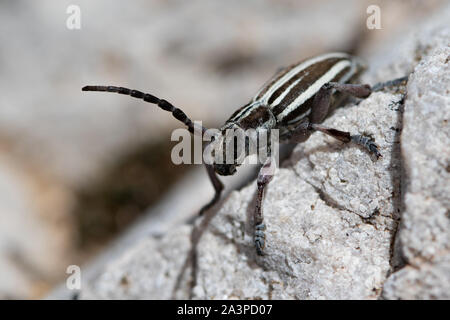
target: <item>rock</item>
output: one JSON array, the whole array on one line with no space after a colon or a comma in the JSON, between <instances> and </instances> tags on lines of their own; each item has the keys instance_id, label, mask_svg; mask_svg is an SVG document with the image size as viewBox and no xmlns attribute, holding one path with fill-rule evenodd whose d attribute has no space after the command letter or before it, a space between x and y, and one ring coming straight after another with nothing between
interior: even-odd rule
<instances>
[{"instance_id":1,"label":"rock","mask_svg":"<svg viewBox=\"0 0 450 320\"><path fill-rule=\"evenodd\" d=\"M92 298L99 299L168 299L172 298L173 290L176 284L177 277L185 262L185 258L188 254L190 246L189 236L191 228L187 226L183 226L178 228L175 232L169 232L163 239L159 240L152 238L148 238L138 243L121 258L111 264L109 270L103 273L95 282L92 287L83 288L82 294L84 299L88 299ZM184 287L181 292L175 297L185 298L189 295ZM152 279L150 282L144 279ZM189 277L189 272L185 275Z\"/></svg>"},{"instance_id":2,"label":"rock","mask_svg":"<svg viewBox=\"0 0 450 320\"><path fill-rule=\"evenodd\" d=\"M338 110L325 124L356 132L361 125L375 137L381 148L383 158L376 162L363 150L355 146L346 146L316 133L304 144L298 146L288 164L280 169L267 190L264 206L267 229L267 257L256 257L253 241L252 218L253 202L256 188L254 182L240 191L233 191L203 233L195 249L198 259L191 296L196 299L261 298L287 299L354 298L375 298L381 290L385 278L390 269L390 255L392 236L396 228L395 222L399 197L399 171L391 169L397 167L400 157L397 131L383 128L397 127L401 113L391 106L401 98L400 94L376 93L361 103ZM155 275L156 279L161 279L161 267L140 263L131 270L132 263L139 260L135 257L145 253L134 250L108 268L86 297L128 298L132 296L119 289L120 294L112 294L113 290L103 290L104 286L111 285L111 274L116 280L125 274L133 278L145 271ZM142 280L153 289L155 277ZM172 232L160 240L164 243L174 236ZM186 233L182 242L189 243L189 238ZM348 206L346 200L359 200ZM149 247L155 240L147 240Z\"/></svg>"},{"instance_id":3,"label":"rock","mask_svg":"<svg viewBox=\"0 0 450 320\"><path fill-rule=\"evenodd\" d=\"M352 103L338 110L325 121L326 125L355 133L364 132L373 136L380 147L383 158L376 161L365 150L353 145L344 145L317 132L306 142L297 146L291 158L283 164L267 189L264 205L267 241L266 256L257 257L253 243L252 216L256 187L254 182L241 190L232 192L214 216L214 210L202 221L198 221L191 237L187 226L171 231L159 240L147 239L106 268L104 274L87 287L81 298L107 298L154 297L153 292L162 280L176 292L170 297L202 299L349 299L447 298L449 293L448 224L448 165L449 161L448 136L448 32L448 28L430 28L417 39L412 36L390 48L391 52L400 51L406 55L401 61L394 53L390 61L385 54L371 57L375 65L382 67L369 71L364 80L373 84L381 73L387 80L414 70L407 88L407 96L395 91L377 92L358 104ZM162 256L161 247L169 258L173 252L185 254L184 261L177 256L170 266L177 268L178 273L168 273L169 263ZM141 282L128 281L133 288L119 289L119 280L124 276ZM448 6L441 14L440 19L429 20L429 24L445 21L450 10ZM169 298L169 289L163 289L159 298ZM183 265L192 258L195 263L183 270ZM147 257L157 252L155 260ZM188 241L195 251L189 252ZM178 243L170 247L171 240Z\"/></svg>"},{"instance_id":4,"label":"rock","mask_svg":"<svg viewBox=\"0 0 450 320\"><path fill-rule=\"evenodd\" d=\"M407 266L393 274L388 278L384 285L382 297L386 299L405 299L409 300L416 299L450 299L449 281L450 267L450 262L447 255L447 260L434 263L421 262L419 266Z\"/></svg>"},{"instance_id":5,"label":"rock","mask_svg":"<svg viewBox=\"0 0 450 320\"><path fill-rule=\"evenodd\" d=\"M338 110L324 125L356 132L361 128L373 135L380 146L383 158L376 162L363 150L354 146L345 146L319 134L315 134L305 143L298 146L289 162L282 167L268 187L264 204L267 242L266 256L262 258L256 256L253 244L252 216L255 184L250 185L241 191L233 193L218 213L198 247L199 264L194 297L202 299L221 298L262 299L356 299L376 297L389 270L391 238L396 226L397 209L399 197L399 174L391 168L399 167L400 156L397 131L384 128L397 127L401 113L388 105L400 99L400 95L377 93L359 104Z\"/></svg>"},{"instance_id":6,"label":"rock","mask_svg":"<svg viewBox=\"0 0 450 320\"><path fill-rule=\"evenodd\" d=\"M402 253L407 260L411 261L419 257L428 261L440 258L439 254L450 250L450 222L449 218L450 200L450 128L449 124L450 118L450 47L444 46L436 49L416 67L408 84L408 95L405 103L404 126L401 138L405 172L405 209L399 234L399 240L403 245ZM447 42L450 38L450 30L448 28L444 38Z\"/></svg>"},{"instance_id":7,"label":"rock","mask_svg":"<svg viewBox=\"0 0 450 320\"><path fill-rule=\"evenodd\" d=\"M398 254L407 266L390 276L386 283L383 296L390 299L428 299L432 298L449 299L450 295L450 151L450 128L448 122L450 118L450 98L449 94L450 82L450 48L447 44L450 38L450 30L446 29L439 36L444 45L432 49L428 56L419 63L410 78L408 85L408 94L405 102L404 127L401 138L402 152L404 159L404 209L396 243Z\"/></svg>"},{"instance_id":8,"label":"rock","mask_svg":"<svg viewBox=\"0 0 450 320\"><path fill-rule=\"evenodd\" d=\"M131 6L125 3L112 6L107 2L78 1L81 14L81 29L69 30L66 26L68 3L43 0L39 3L19 1L1 3L0 18L3 29L11 31L0 33L2 48L0 56L0 174L2 178L0 200L0 271L0 297L29 298L39 297L55 282L65 278L67 264L82 264L91 250L76 250L79 229L72 215L79 190L87 190L115 164L131 151L142 150L147 143L167 142L172 129L181 126L170 115L138 100L115 95L80 92L85 84L109 84L124 85L150 92L167 99L180 107L195 120L202 120L208 126L216 125L244 103L277 68L307 56L326 51L352 47L366 4L360 0L301 2L275 2L268 0L254 3L232 0L226 2L184 1L154 1ZM90 210L83 211L89 218Z\"/></svg>"},{"instance_id":9,"label":"rock","mask_svg":"<svg viewBox=\"0 0 450 320\"><path fill-rule=\"evenodd\" d=\"M147 255L148 250L161 246L160 241L162 236L173 245L177 241L185 242L182 248L190 248L190 241L186 236L187 232L179 231L179 226L197 217L198 211L202 203L207 203L212 197L214 193L203 167L199 167L188 173L161 199L159 203L151 208L121 235L91 261L82 266L81 284L83 296L88 295L90 284L97 282L99 277L103 277L105 266L118 261L124 253L134 261L124 262L121 268L129 268L129 264L140 264L134 258L134 254L128 254L129 249L144 239L152 243L133 252L138 255L143 250L142 254ZM224 195L242 185L243 181L247 181L254 176L254 168L250 166L242 166L240 174L228 177L225 186ZM45 298L52 299L70 299L77 293L70 289L63 283L54 289ZM181 265L168 261L168 265L177 270L181 269ZM156 292L150 290L144 296L158 298L159 296L151 296ZM180 252L180 256L187 257L187 252ZM155 259L152 254L146 259ZM164 272L160 270L153 273L158 274ZM152 284L146 284L150 288L154 288ZM167 298L171 290L167 289ZM95 292L103 292L96 288ZM189 293L183 293L186 298ZM173 257L165 256L168 260ZM119 293L113 297L120 297ZM121 274L116 271L116 275Z\"/></svg>"},{"instance_id":10,"label":"rock","mask_svg":"<svg viewBox=\"0 0 450 320\"><path fill-rule=\"evenodd\" d=\"M176 104L194 119L213 126L228 116L258 90L262 79L270 76L278 66L309 55L339 47L349 47L358 33L357 25L364 7L359 0L345 0L346 9L339 16L334 13L341 3L276 3L266 0L256 4L233 0L227 2L181 1L156 1L134 5L83 1L76 3L81 9L81 29L69 30L66 26L68 4L44 0L39 3L19 1L1 3L0 18L3 29L11 31L0 33L2 48L0 56L1 75L0 80L0 189L0 271L0 297L31 298L42 296L55 282L65 278L67 264L82 264L90 250L79 251L76 247L79 228L72 214L78 191L88 189L122 157L148 143L167 142L172 129L181 126L170 115L138 100L115 95L80 92L85 84L117 84L151 92ZM322 19L328 22L315 28L304 27Z\"/></svg>"}]
</instances>

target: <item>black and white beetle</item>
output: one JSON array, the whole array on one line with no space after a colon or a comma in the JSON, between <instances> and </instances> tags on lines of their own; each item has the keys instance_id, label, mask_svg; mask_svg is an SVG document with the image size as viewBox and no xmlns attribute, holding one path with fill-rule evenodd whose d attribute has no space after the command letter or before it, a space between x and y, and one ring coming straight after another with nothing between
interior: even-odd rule
<instances>
[{"instance_id":1,"label":"black and white beetle","mask_svg":"<svg viewBox=\"0 0 450 320\"><path fill-rule=\"evenodd\" d=\"M352 83L365 68L359 59L345 53L329 53L304 60L281 70L266 84L262 88L249 103L234 112L221 129L221 133L228 129L238 128L243 130L252 129L279 129L280 143L300 143L306 141L314 131L319 131L346 143L353 142L362 146L377 157L381 156L377 146L372 139L366 136L357 134L353 135L348 132L326 127L320 124L342 100L344 93L359 98L366 98L374 91L380 90L387 86L394 86L406 81L407 77L375 85L372 89L368 84L356 84ZM273 176L272 157L269 157L260 169L257 180L257 195L254 216L254 240L257 253L262 256L265 245L265 225L263 221L262 203L265 188ZM172 113L174 117L185 124L190 132L194 134L194 124L183 111L175 107L167 101L146 93L121 87L109 86L84 86L82 91L95 91L114 92L131 96L156 105L163 109ZM205 164L207 172L215 190L214 198L200 210L200 214L217 203L223 189L223 185L217 175L230 175L234 174L239 163L215 164ZM199 132L204 133L207 129L203 127Z\"/></svg>"}]
</instances>

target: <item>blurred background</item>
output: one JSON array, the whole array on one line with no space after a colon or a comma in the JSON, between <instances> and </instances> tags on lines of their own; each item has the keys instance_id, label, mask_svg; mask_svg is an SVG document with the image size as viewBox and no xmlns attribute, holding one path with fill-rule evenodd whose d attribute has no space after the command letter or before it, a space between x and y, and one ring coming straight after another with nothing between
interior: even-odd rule
<instances>
[{"instance_id":1,"label":"blurred background","mask_svg":"<svg viewBox=\"0 0 450 320\"><path fill-rule=\"evenodd\" d=\"M198 165L174 165L170 159L171 149L176 142L170 142L171 131L181 126L171 115L155 107L132 98L110 94L81 92L81 87L88 84L119 85L146 91L167 99L184 110L192 119L201 120L206 127L218 127L239 107L247 102L277 69L313 55L329 51L344 51L367 57L377 50L377 44L405 30L412 24L439 9L447 1L433 0L335 0L267 0L255 1L160 0L123 2L95 1L14 0L0 3L0 299L42 298L67 277L67 265L83 265L96 259L115 239L152 215L174 223L185 223L213 193L204 170ZM366 27L367 7L374 4L381 8L381 30L370 30ZM66 22L72 14L66 11L71 4L80 8L80 28L69 29Z\"/></svg>"}]
</instances>

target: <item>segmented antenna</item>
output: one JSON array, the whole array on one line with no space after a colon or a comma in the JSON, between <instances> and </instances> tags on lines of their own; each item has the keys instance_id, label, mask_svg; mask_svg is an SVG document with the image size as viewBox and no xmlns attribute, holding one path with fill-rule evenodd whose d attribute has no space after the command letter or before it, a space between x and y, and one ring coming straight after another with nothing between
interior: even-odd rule
<instances>
[{"instance_id":1,"label":"segmented antenna","mask_svg":"<svg viewBox=\"0 0 450 320\"><path fill-rule=\"evenodd\" d=\"M194 135L194 123L187 116L182 110L174 106L169 102L163 99L160 99L150 94L141 92L141 91L130 89L123 87L111 86L107 86L89 85L82 88L82 91L91 91L108 92L112 92L130 96L136 98L141 99L152 104L154 104L166 111L171 112L173 116L187 126L189 131ZM201 126L201 133L203 134L207 129Z\"/></svg>"}]
</instances>

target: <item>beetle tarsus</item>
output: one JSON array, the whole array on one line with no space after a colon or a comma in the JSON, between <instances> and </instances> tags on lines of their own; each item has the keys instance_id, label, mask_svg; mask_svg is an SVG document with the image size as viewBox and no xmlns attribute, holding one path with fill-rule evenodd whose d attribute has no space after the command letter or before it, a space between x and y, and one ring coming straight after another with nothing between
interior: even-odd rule
<instances>
[{"instance_id":1,"label":"beetle tarsus","mask_svg":"<svg viewBox=\"0 0 450 320\"><path fill-rule=\"evenodd\" d=\"M254 240L257 253L257 254L261 256L264 255L265 239L265 232L266 227L264 223L261 223L257 225L256 224L255 229Z\"/></svg>"},{"instance_id":2,"label":"beetle tarsus","mask_svg":"<svg viewBox=\"0 0 450 320\"><path fill-rule=\"evenodd\" d=\"M379 148L372 138L364 135L353 135L352 137L351 135L351 140L355 143L362 146L367 149L370 153L374 154L377 158L378 159L382 156L379 150Z\"/></svg>"},{"instance_id":3,"label":"beetle tarsus","mask_svg":"<svg viewBox=\"0 0 450 320\"><path fill-rule=\"evenodd\" d=\"M372 88L372 91L375 92L380 91L386 88L391 87L399 86L407 82L409 76L405 76L400 78L399 78L388 81L375 84Z\"/></svg>"}]
</instances>

